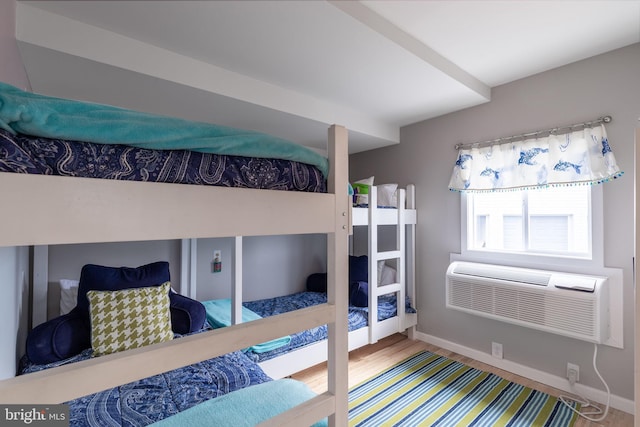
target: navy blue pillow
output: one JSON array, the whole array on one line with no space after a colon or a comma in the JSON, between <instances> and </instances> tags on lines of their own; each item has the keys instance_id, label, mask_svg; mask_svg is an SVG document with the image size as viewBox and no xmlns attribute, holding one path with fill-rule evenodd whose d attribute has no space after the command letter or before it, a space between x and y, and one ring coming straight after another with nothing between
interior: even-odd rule
<instances>
[{"instance_id":1,"label":"navy blue pillow","mask_svg":"<svg viewBox=\"0 0 640 427\"><path fill-rule=\"evenodd\" d=\"M349 290L349 304L353 306L360 307L368 307L368 283L363 281L355 281L350 283Z\"/></svg>"},{"instance_id":2,"label":"navy blue pillow","mask_svg":"<svg viewBox=\"0 0 640 427\"><path fill-rule=\"evenodd\" d=\"M81 272L77 306L68 314L50 320L36 327L28 334L26 346L27 357L34 363L43 364L55 362L78 354L83 350L91 347L89 305L86 293L91 290L104 290L111 291L160 285L170 280L168 262L161 261L136 268L122 267L118 268L93 265L85 265ZM176 334L187 334L202 329L206 320L206 310L200 302L169 291L172 329Z\"/></svg>"},{"instance_id":3,"label":"navy blue pillow","mask_svg":"<svg viewBox=\"0 0 640 427\"><path fill-rule=\"evenodd\" d=\"M173 333L186 334L198 331L203 328L206 320L206 310L203 304L198 301L171 291L169 292L170 301L170 310L172 327Z\"/></svg>"},{"instance_id":4,"label":"navy blue pillow","mask_svg":"<svg viewBox=\"0 0 640 427\"><path fill-rule=\"evenodd\" d=\"M63 360L76 355L88 348L91 348L91 342L90 337L91 332L89 319L76 310L73 310L69 313L52 319L37 326L28 334L26 344L26 353L29 360L34 363L39 364L45 364Z\"/></svg>"},{"instance_id":5,"label":"navy blue pillow","mask_svg":"<svg viewBox=\"0 0 640 427\"><path fill-rule=\"evenodd\" d=\"M320 292L327 293L327 273L315 273L310 275L307 279L306 284L307 291L314 292Z\"/></svg>"},{"instance_id":6,"label":"navy blue pillow","mask_svg":"<svg viewBox=\"0 0 640 427\"><path fill-rule=\"evenodd\" d=\"M349 256L349 283L358 282L368 282L368 255L363 255L361 256Z\"/></svg>"},{"instance_id":7,"label":"navy blue pillow","mask_svg":"<svg viewBox=\"0 0 640 427\"><path fill-rule=\"evenodd\" d=\"M80 276L76 309L89 314L89 303L86 295L89 290L104 291L112 291L160 285L170 280L169 263L165 261L160 261L135 268L125 267L111 267L89 264L83 266Z\"/></svg>"},{"instance_id":8,"label":"navy blue pillow","mask_svg":"<svg viewBox=\"0 0 640 427\"><path fill-rule=\"evenodd\" d=\"M160 285L170 280L169 263L165 261L159 261L135 268L125 267L111 267L89 264L83 266L80 277L77 306L73 309L89 314L89 305L86 293L91 290L108 291L154 286ZM175 333L184 334L200 330L203 326L206 319L206 311L203 305L197 301L170 291L170 302L172 329Z\"/></svg>"}]
</instances>

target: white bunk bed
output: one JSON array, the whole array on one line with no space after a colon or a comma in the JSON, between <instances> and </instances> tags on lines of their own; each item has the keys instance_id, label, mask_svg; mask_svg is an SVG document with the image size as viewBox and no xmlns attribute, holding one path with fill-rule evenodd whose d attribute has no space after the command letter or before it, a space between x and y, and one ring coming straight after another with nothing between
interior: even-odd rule
<instances>
[{"instance_id":1,"label":"white bunk bed","mask_svg":"<svg viewBox=\"0 0 640 427\"><path fill-rule=\"evenodd\" d=\"M327 233L328 287L328 303L289 313L122 352L0 381L0 401L4 404L50 404L63 402L237 350L268 340L324 324L329 324L328 352L329 372L328 391L263 423L272 426L295 426L312 423L329 416L329 425L347 426L347 300L345 287L339 286L348 276L348 221L349 215L347 131L342 127L333 125L329 131L329 163L328 193L310 193L106 180L8 173L0 172L0 192L3 196L3 225L0 231L0 246L32 246L58 244L239 236L320 233ZM127 206L125 216L121 206ZM240 306L236 301L234 311Z\"/></svg>"},{"instance_id":2,"label":"white bunk bed","mask_svg":"<svg viewBox=\"0 0 640 427\"><path fill-rule=\"evenodd\" d=\"M407 334L413 340L418 313L409 313L401 309L396 316L378 322L376 299L380 296L391 293L396 294L396 301L404 301L407 296L411 302L415 301L415 233L416 229L415 186L410 184L406 189L398 189L397 194L399 209L378 207L376 202L377 198L377 186L371 189L370 196L372 203L367 207L352 207L350 211L351 226L366 229L369 265L368 272L370 283L377 284L369 291L369 311L368 326L349 332L348 343L349 351L374 343L383 338L398 332ZM315 343L258 363L267 375L275 379L286 377L327 360L327 340ZM182 239L181 288L182 293L197 300L197 239ZM233 325L242 323L241 315L243 298L243 236L236 236L234 240L233 275L231 294L233 312L232 319ZM34 293L40 293L42 302L33 312L34 325L43 321L46 313L47 289L47 246L37 246L34 251L34 275L38 275L40 286L35 287ZM377 261L396 260L397 272L396 283L379 286ZM377 251L379 238L378 234L379 226L395 226L395 251Z\"/></svg>"},{"instance_id":3,"label":"white bunk bed","mask_svg":"<svg viewBox=\"0 0 640 427\"><path fill-rule=\"evenodd\" d=\"M406 295L415 302L415 230L417 217L415 206L415 185L410 185L405 189L397 189L398 208L380 208L377 204L377 187L370 188L368 207L352 207L350 216L352 227L367 227L368 243L369 277L368 308L368 326L349 332L348 341L349 351L377 342L378 340L396 333L407 333L410 339L414 339L415 327L417 323L417 313L405 313L404 303ZM262 369L272 378L283 378L327 360L327 341L320 341L268 360L259 363ZM396 316L378 322L377 304L378 296L395 293L398 308ZM379 286L377 261L397 260L397 276L396 283ZM378 252L378 226L391 226L395 226L396 236L396 250ZM241 285L237 281L234 285L234 292L240 292Z\"/></svg>"}]
</instances>

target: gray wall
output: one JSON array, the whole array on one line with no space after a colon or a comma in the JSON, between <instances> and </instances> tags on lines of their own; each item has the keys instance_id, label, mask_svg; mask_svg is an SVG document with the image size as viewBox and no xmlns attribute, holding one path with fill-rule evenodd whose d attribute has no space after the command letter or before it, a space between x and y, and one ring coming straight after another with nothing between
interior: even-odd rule
<instances>
[{"instance_id":1,"label":"gray wall","mask_svg":"<svg viewBox=\"0 0 640 427\"><path fill-rule=\"evenodd\" d=\"M95 264L116 267L136 267L156 261L168 261L170 265L170 271L173 288L180 290L180 240L171 240L169 241L154 241L132 242L55 245L49 246L49 282L56 282L61 279L79 279L82 266L86 264Z\"/></svg>"},{"instance_id":2,"label":"gray wall","mask_svg":"<svg viewBox=\"0 0 640 427\"><path fill-rule=\"evenodd\" d=\"M2 0L0 3L0 81L10 84L25 90L29 90L30 86L17 46L15 36L15 20L16 0Z\"/></svg>"},{"instance_id":3,"label":"gray wall","mask_svg":"<svg viewBox=\"0 0 640 427\"><path fill-rule=\"evenodd\" d=\"M305 290L306 279L311 273L326 272L326 235L291 235L289 236L256 236L243 238L243 300L247 301L289 294ZM200 239L198 243L197 299L204 300L223 298L230 298L232 274L233 269L232 258L234 251L233 238L217 238L215 239ZM222 250L222 272L212 273L211 265L214 250Z\"/></svg>"},{"instance_id":4,"label":"gray wall","mask_svg":"<svg viewBox=\"0 0 640 427\"><path fill-rule=\"evenodd\" d=\"M49 246L47 320L59 315L60 299L59 279L66 279L79 280L82 267L86 264L95 264L113 267L136 267L156 261L169 261L172 286L177 291L181 290L180 276L181 272L180 267L181 256L180 252L181 244L179 240L171 240L169 241L150 241L82 244L56 245Z\"/></svg>"},{"instance_id":5,"label":"gray wall","mask_svg":"<svg viewBox=\"0 0 640 427\"><path fill-rule=\"evenodd\" d=\"M28 304L29 298L29 282L30 278L28 266L29 255L28 248L22 247L0 247L0 284L2 282L3 296L0 300L0 362L0 379L11 377L15 375L17 358L24 352L24 346L29 320ZM0 4L0 81L14 85L24 89L30 88L28 81L17 47L15 37L15 0L2 0Z\"/></svg>"},{"instance_id":6,"label":"gray wall","mask_svg":"<svg viewBox=\"0 0 640 427\"><path fill-rule=\"evenodd\" d=\"M317 272L326 272L326 235L294 235L292 236L274 236L244 237L243 242L243 299L247 301L294 293L305 289L306 279L309 274ZM79 279L82 266L89 263L117 267L135 267L155 261L169 261L172 287L180 292L184 290L181 279L181 242L177 240L159 241L59 245L49 246L49 285L48 318L55 317L59 310L59 279ZM231 283L233 267L234 238L198 239L196 272L197 299L204 300L230 297ZM211 265L214 250L220 250L222 254L222 272L213 273Z\"/></svg>"},{"instance_id":7,"label":"gray wall","mask_svg":"<svg viewBox=\"0 0 640 427\"><path fill-rule=\"evenodd\" d=\"M632 261L634 254L634 187L633 178L634 134L640 115L640 43L615 51L494 88L491 102L402 128L400 145L352 155L350 161L352 180L375 174L377 182L415 183L417 188L418 223L417 232L417 304L419 311L418 331L476 350L491 354L491 341L502 342L506 359L561 377L565 376L567 361L577 363L582 367L580 380L585 385L603 389L591 366L592 344L523 328L446 309L444 281L450 253L460 253L460 195L449 191L447 187L456 154L454 144L485 140L590 120L608 114L613 115L613 122L606 126L610 143L620 166L626 173L621 179L604 185L604 266L622 268L624 272L624 350L601 346L598 355L598 366L614 394L633 400L634 344L633 340L634 304Z\"/></svg>"}]
</instances>

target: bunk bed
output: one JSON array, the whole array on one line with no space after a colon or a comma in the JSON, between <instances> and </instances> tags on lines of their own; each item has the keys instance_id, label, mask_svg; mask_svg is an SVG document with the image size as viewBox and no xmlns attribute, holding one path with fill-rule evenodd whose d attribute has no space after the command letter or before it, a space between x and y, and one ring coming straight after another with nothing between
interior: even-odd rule
<instances>
[{"instance_id":1,"label":"bunk bed","mask_svg":"<svg viewBox=\"0 0 640 427\"><path fill-rule=\"evenodd\" d=\"M348 305L349 351L374 343L383 338L398 332L407 334L413 340L417 321L417 313L412 304L415 299L415 244L416 220L415 185L408 185L405 190L392 183L379 186L372 186L367 190L370 203L360 204L352 203L350 215L352 229L365 231L366 255L350 256L350 268L367 271L360 274L368 291L361 296L367 304ZM206 301L212 312L210 316L216 328L246 322L241 314L244 309L250 318L265 317L326 302L326 294L321 291L304 292L252 301L243 301L243 288L253 285L243 283L242 263L243 241L241 237L235 237L234 273L231 279L231 301L236 314L229 316L228 301ZM254 361L272 378L283 378L327 360L326 327L321 326L291 335L287 343L267 351L262 348L256 351L245 349L248 356ZM189 273L186 281L189 297L196 299L198 278L195 272L198 256L196 239L183 240L181 271ZM394 232L394 250L379 250L379 228L392 225ZM382 270L381 264L391 260L394 266L392 280L379 281ZM341 285L347 287L355 280L350 274L349 280ZM378 203L379 188L384 194L383 201ZM399 311L397 301L404 301ZM355 235L351 240L352 252ZM363 268L362 261L367 265Z\"/></svg>"},{"instance_id":2,"label":"bunk bed","mask_svg":"<svg viewBox=\"0 0 640 427\"><path fill-rule=\"evenodd\" d=\"M415 187L411 184L405 189L397 189L397 202L395 207L378 205L378 187L372 186L369 191L369 202L367 206L353 206L351 212L352 226L366 231L368 245L366 254L368 291L365 296L367 303L349 307L349 330L348 347L349 351L374 343L383 338L398 332L405 333L413 340L418 315L410 303L415 300L415 232L416 228ZM272 378L283 378L327 360L327 346L325 328L319 327L312 330L295 334L289 344L264 353L247 353ZM325 300L324 294L315 292L303 292L298 294L244 303L245 307L264 317L289 310L321 303ZM379 251L379 226L395 226L395 250ZM390 283L378 280L381 271L380 264L390 260L395 262L395 279ZM242 290L242 275L239 271L233 284L233 290L236 299L241 300ZM398 309L397 301L406 301ZM231 323L241 323L243 319L239 318ZM241 263L236 262L236 268L241 269ZM190 261L195 262L193 253ZM343 286L348 287L349 283L345 282ZM183 268L190 268L188 263Z\"/></svg>"},{"instance_id":3,"label":"bunk bed","mask_svg":"<svg viewBox=\"0 0 640 427\"><path fill-rule=\"evenodd\" d=\"M56 244L263 235L314 233L327 234L328 290L327 303L257 321L190 335L169 341L84 360L0 381L0 401L4 404L50 404L64 402L195 363L226 355L260 342L326 324L329 332L329 368L328 391L265 421L263 425L288 426L313 423L329 416L329 425L347 426L347 325L346 290L338 286L347 276L349 218L347 133L343 127L333 125L329 130L327 192L319 193L144 182L5 172L0 172L0 191L3 195L3 223L0 235L0 246L34 246ZM11 134L17 130L16 118L29 122L35 117L29 109L42 100L39 95L24 93L19 95L29 99L14 110L10 110L11 103L3 98L0 113L6 113L1 127ZM0 95L15 94L14 88L0 84ZM98 118L91 116L81 122L91 129ZM17 131L22 134L30 134L29 123L21 123L28 127ZM60 129L65 130L65 120L57 120ZM66 100L48 99L55 106ZM127 117L118 124L127 127ZM72 113L80 113L70 102ZM96 106L83 104L83 109ZM234 303L234 314L239 307ZM102 126L114 127L113 123Z\"/></svg>"},{"instance_id":4,"label":"bunk bed","mask_svg":"<svg viewBox=\"0 0 640 427\"><path fill-rule=\"evenodd\" d=\"M367 251L365 256L367 281L377 285L366 287L372 291L366 294L367 303L357 306L350 304L348 308L349 351L374 343L380 339L395 333L406 333L412 340L418 315L412 304L415 299L415 233L416 229L415 186L411 184L404 189L391 184L374 186L368 191L372 204L352 206L351 219L356 232L359 228L367 236L352 236L351 243L353 253L355 239L367 242ZM245 350L246 356L257 364L272 378L283 378L327 360L327 329L325 324L312 329L292 334L290 342L267 351L263 345L258 351ZM253 301L243 301L242 260L242 237L235 237L236 252L234 259L233 304L242 304L243 308L237 309L236 314L247 309L263 318L327 302L326 289L319 292L305 292ZM190 298L196 299L198 278L194 272L198 256L196 239L184 239L182 247L183 254L181 269L186 278L181 281ZM378 251L379 227L392 226L395 237L395 249L390 251ZM44 293L48 281L46 274L46 247L39 247L34 257L34 270L38 270ZM380 264L388 260L395 261L394 266L401 268L389 269L391 279L379 280L383 270ZM388 193L388 186L393 186L394 199L393 206L389 206L389 197L384 197L382 202L377 202L379 189ZM356 270L360 268L362 256L350 256ZM242 319L229 320L228 307L224 325L242 323ZM397 302L405 300L405 309L398 313ZM34 316L43 316L44 306L34 310ZM45 264L41 267L36 266L40 259Z\"/></svg>"}]
</instances>

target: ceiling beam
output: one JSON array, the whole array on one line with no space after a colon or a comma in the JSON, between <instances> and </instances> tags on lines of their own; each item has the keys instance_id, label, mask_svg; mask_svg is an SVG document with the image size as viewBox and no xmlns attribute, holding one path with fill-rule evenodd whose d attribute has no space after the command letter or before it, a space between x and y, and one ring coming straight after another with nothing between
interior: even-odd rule
<instances>
[{"instance_id":1,"label":"ceiling beam","mask_svg":"<svg viewBox=\"0 0 640 427\"><path fill-rule=\"evenodd\" d=\"M410 52L429 64L476 93L487 101L491 100L491 88L452 62L435 51L418 39L406 32L359 1L326 0L331 4L376 32L404 49Z\"/></svg>"}]
</instances>

